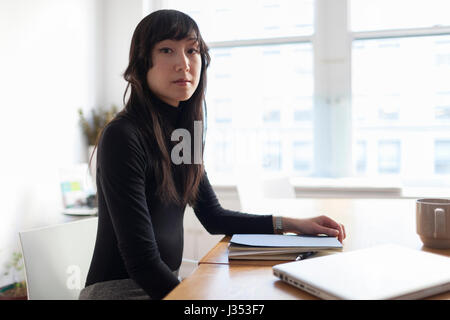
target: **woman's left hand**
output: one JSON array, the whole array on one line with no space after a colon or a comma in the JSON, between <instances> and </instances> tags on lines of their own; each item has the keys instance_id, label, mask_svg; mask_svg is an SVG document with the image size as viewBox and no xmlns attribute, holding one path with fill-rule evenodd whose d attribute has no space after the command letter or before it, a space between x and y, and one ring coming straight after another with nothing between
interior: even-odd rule
<instances>
[{"instance_id":1,"label":"woman's left hand","mask_svg":"<svg viewBox=\"0 0 450 320\"><path fill-rule=\"evenodd\" d=\"M341 243L346 237L345 226L324 215L316 217L303 219L283 217L283 226L285 232L292 232L298 234L305 234L310 235L325 234L329 236L336 236Z\"/></svg>"}]
</instances>

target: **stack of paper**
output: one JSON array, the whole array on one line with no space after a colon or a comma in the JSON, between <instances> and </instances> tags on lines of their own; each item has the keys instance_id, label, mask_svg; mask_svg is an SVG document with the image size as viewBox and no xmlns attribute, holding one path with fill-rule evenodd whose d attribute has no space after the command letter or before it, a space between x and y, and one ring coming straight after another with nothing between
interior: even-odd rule
<instances>
[{"instance_id":1,"label":"stack of paper","mask_svg":"<svg viewBox=\"0 0 450 320\"><path fill-rule=\"evenodd\" d=\"M236 234L231 237L228 253L229 259L260 260L294 260L305 256L313 252L334 252L342 250L342 245L335 237L319 236L312 236L257 234Z\"/></svg>"}]
</instances>

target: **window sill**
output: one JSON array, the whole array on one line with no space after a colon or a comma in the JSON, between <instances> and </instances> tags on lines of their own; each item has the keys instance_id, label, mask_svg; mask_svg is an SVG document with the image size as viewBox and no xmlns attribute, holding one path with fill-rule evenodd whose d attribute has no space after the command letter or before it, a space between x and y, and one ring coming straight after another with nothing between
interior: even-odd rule
<instances>
[{"instance_id":1,"label":"window sill","mask_svg":"<svg viewBox=\"0 0 450 320\"><path fill-rule=\"evenodd\" d=\"M398 179L378 179L356 178L338 178L334 179L316 178L291 178L291 183L293 184L297 198L403 198L407 199L430 198L450 198L450 187L416 187L402 186ZM220 179L211 179L211 183L216 191L225 194L237 193L236 185L229 177Z\"/></svg>"}]
</instances>

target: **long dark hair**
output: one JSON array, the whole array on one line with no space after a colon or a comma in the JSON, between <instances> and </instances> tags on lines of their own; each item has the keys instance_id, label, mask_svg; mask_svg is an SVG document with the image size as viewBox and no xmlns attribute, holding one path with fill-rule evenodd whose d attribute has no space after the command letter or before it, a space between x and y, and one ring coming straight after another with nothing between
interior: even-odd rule
<instances>
[{"instance_id":1,"label":"long dark hair","mask_svg":"<svg viewBox=\"0 0 450 320\"><path fill-rule=\"evenodd\" d=\"M159 10L150 14L140 21L135 30L132 39L129 56L129 64L123 75L127 85L123 98L125 107L116 117L127 117L135 123L142 134L152 154L151 160L156 184L156 194L162 201L182 205L194 205L197 198L198 188L204 172L203 160L201 164L182 164L177 166L174 173L172 167L169 146L167 142L170 138L170 134L164 124L153 103L155 97L148 87L146 77L148 71L152 66L151 54L155 44L166 39L177 40L185 39L194 35L198 41L202 64L199 85L189 100L185 101L181 110L181 122L179 126L188 130L194 138L194 121L202 121L205 125L204 108L206 113L205 95L206 87L206 70L210 62L210 58L207 45L202 38L196 22L186 14L175 10ZM205 144L202 140L202 152ZM125 99L129 90L128 100Z\"/></svg>"}]
</instances>

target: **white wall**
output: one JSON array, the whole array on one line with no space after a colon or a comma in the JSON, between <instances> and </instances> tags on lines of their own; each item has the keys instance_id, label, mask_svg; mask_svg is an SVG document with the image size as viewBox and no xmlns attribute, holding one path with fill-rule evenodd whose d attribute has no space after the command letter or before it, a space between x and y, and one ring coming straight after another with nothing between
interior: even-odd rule
<instances>
[{"instance_id":1,"label":"white wall","mask_svg":"<svg viewBox=\"0 0 450 320\"><path fill-rule=\"evenodd\" d=\"M102 77L103 81L102 90L102 103L105 107L109 107L113 104L123 108L123 95L126 85L122 75L128 64L129 50L134 29L143 17L143 0L103 0L103 27L104 31L103 44L103 70Z\"/></svg>"},{"instance_id":2,"label":"white wall","mask_svg":"<svg viewBox=\"0 0 450 320\"><path fill-rule=\"evenodd\" d=\"M2 153L0 160L0 211L1 218L0 229L0 270L3 270L4 260L10 257L10 251L17 247L17 231L34 226L46 221L56 214L61 207L60 191L58 181L58 166L83 161L85 155L77 119L77 107L87 109L96 103L96 68L94 64L96 52L94 33L96 22L96 2L89 0L10 0L0 2L0 86L1 90L0 109L0 146ZM0 278L0 286L6 280Z\"/></svg>"}]
</instances>

